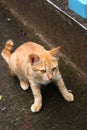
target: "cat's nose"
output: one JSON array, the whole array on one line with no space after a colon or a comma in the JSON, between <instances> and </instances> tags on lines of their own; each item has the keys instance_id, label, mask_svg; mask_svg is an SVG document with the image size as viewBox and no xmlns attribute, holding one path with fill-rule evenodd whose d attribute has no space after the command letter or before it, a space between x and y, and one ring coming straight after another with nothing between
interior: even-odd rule
<instances>
[{"instance_id":1,"label":"cat's nose","mask_svg":"<svg viewBox=\"0 0 87 130\"><path fill-rule=\"evenodd\" d=\"M53 74L47 74L48 79L51 80L53 79Z\"/></svg>"}]
</instances>

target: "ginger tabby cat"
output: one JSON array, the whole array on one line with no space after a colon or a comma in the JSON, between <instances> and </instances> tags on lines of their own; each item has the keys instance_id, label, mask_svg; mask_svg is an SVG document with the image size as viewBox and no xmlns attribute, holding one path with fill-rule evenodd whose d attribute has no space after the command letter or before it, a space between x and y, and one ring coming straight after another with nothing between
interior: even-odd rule
<instances>
[{"instance_id":1,"label":"ginger tabby cat","mask_svg":"<svg viewBox=\"0 0 87 130\"><path fill-rule=\"evenodd\" d=\"M73 101L74 99L74 98L73 94L69 92L65 85L62 77L58 68L58 55L60 47L60 46L51 50L47 50L42 46L38 44L31 42L27 42L18 47L13 53L9 52L12 50L13 42L12 40L8 40L6 43L4 48L1 53L2 57L4 58L8 65L12 76L17 76L20 82L20 85L23 90L27 90L29 88L29 84L30 85L34 98L34 102L31 106L31 110L32 112L36 112L40 111L40 110L42 106L42 96L40 90L40 85L43 84L47 84L51 82L51 81L55 81L63 97L64 97L66 101Z\"/></svg>"}]
</instances>

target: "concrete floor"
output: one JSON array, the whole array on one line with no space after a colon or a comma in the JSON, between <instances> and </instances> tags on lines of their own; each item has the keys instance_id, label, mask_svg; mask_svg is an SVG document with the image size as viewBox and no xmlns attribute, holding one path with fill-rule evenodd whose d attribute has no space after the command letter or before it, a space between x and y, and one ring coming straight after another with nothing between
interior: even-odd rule
<instances>
[{"instance_id":1,"label":"concrete floor","mask_svg":"<svg viewBox=\"0 0 87 130\"><path fill-rule=\"evenodd\" d=\"M85 19L77 14L73 11L69 9L68 4L68 0L62 0L62 3L61 0L48 0L51 2L55 5L59 5L57 6L60 7L63 11L67 13L67 15L70 15L68 16L73 18L72 19L77 21L80 26L83 26L81 27L87 30L87 19Z\"/></svg>"},{"instance_id":2,"label":"concrete floor","mask_svg":"<svg viewBox=\"0 0 87 130\"><path fill-rule=\"evenodd\" d=\"M87 130L87 80L82 77L79 72L75 69L73 69L69 62L67 62L65 58L61 57L60 58L60 63L59 67L67 87L72 90L75 96L75 100L73 103L69 103L65 101L59 92L56 86L52 83L47 86L42 86L43 105L42 110L38 113L34 114L30 111L30 107L33 102L33 97L31 91L31 90L26 91L26 92L22 91L19 85L18 79L11 77L8 68L5 62L0 55L0 95L4 96L3 97L1 101L0 99L0 130ZM11 38L15 43L14 49L15 48L20 44L26 41L32 41L30 40L37 42L41 44L41 40L37 37L35 36L31 30L29 31L14 18L4 7L0 5L0 53L4 45L5 41Z\"/></svg>"}]
</instances>

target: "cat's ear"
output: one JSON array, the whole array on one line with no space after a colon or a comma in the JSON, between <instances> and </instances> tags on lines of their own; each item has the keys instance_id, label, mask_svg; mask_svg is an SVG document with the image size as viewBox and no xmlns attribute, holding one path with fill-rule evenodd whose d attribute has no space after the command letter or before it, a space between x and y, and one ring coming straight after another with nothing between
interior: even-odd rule
<instances>
[{"instance_id":1,"label":"cat's ear","mask_svg":"<svg viewBox=\"0 0 87 130\"><path fill-rule=\"evenodd\" d=\"M59 54L59 49L60 51L61 46L58 47L51 50L50 51L51 56L56 57L54 58L58 58Z\"/></svg>"},{"instance_id":2,"label":"cat's ear","mask_svg":"<svg viewBox=\"0 0 87 130\"><path fill-rule=\"evenodd\" d=\"M32 65L39 61L40 57L38 55L34 54L30 54L29 57L29 61Z\"/></svg>"}]
</instances>

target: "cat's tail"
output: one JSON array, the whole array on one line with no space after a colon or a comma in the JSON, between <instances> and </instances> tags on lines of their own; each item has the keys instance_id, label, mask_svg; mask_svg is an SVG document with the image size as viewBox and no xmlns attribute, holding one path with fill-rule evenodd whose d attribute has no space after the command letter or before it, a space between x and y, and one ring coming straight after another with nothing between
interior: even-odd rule
<instances>
[{"instance_id":1,"label":"cat's tail","mask_svg":"<svg viewBox=\"0 0 87 130\"><path fill-rule=\"evenodd\" d=\"M2 56L9 65L9 61L11 53L12 48L14 44L12 40L8 40L5 44L5 46L1 53Z\"/></svg>"}]
</instances>

